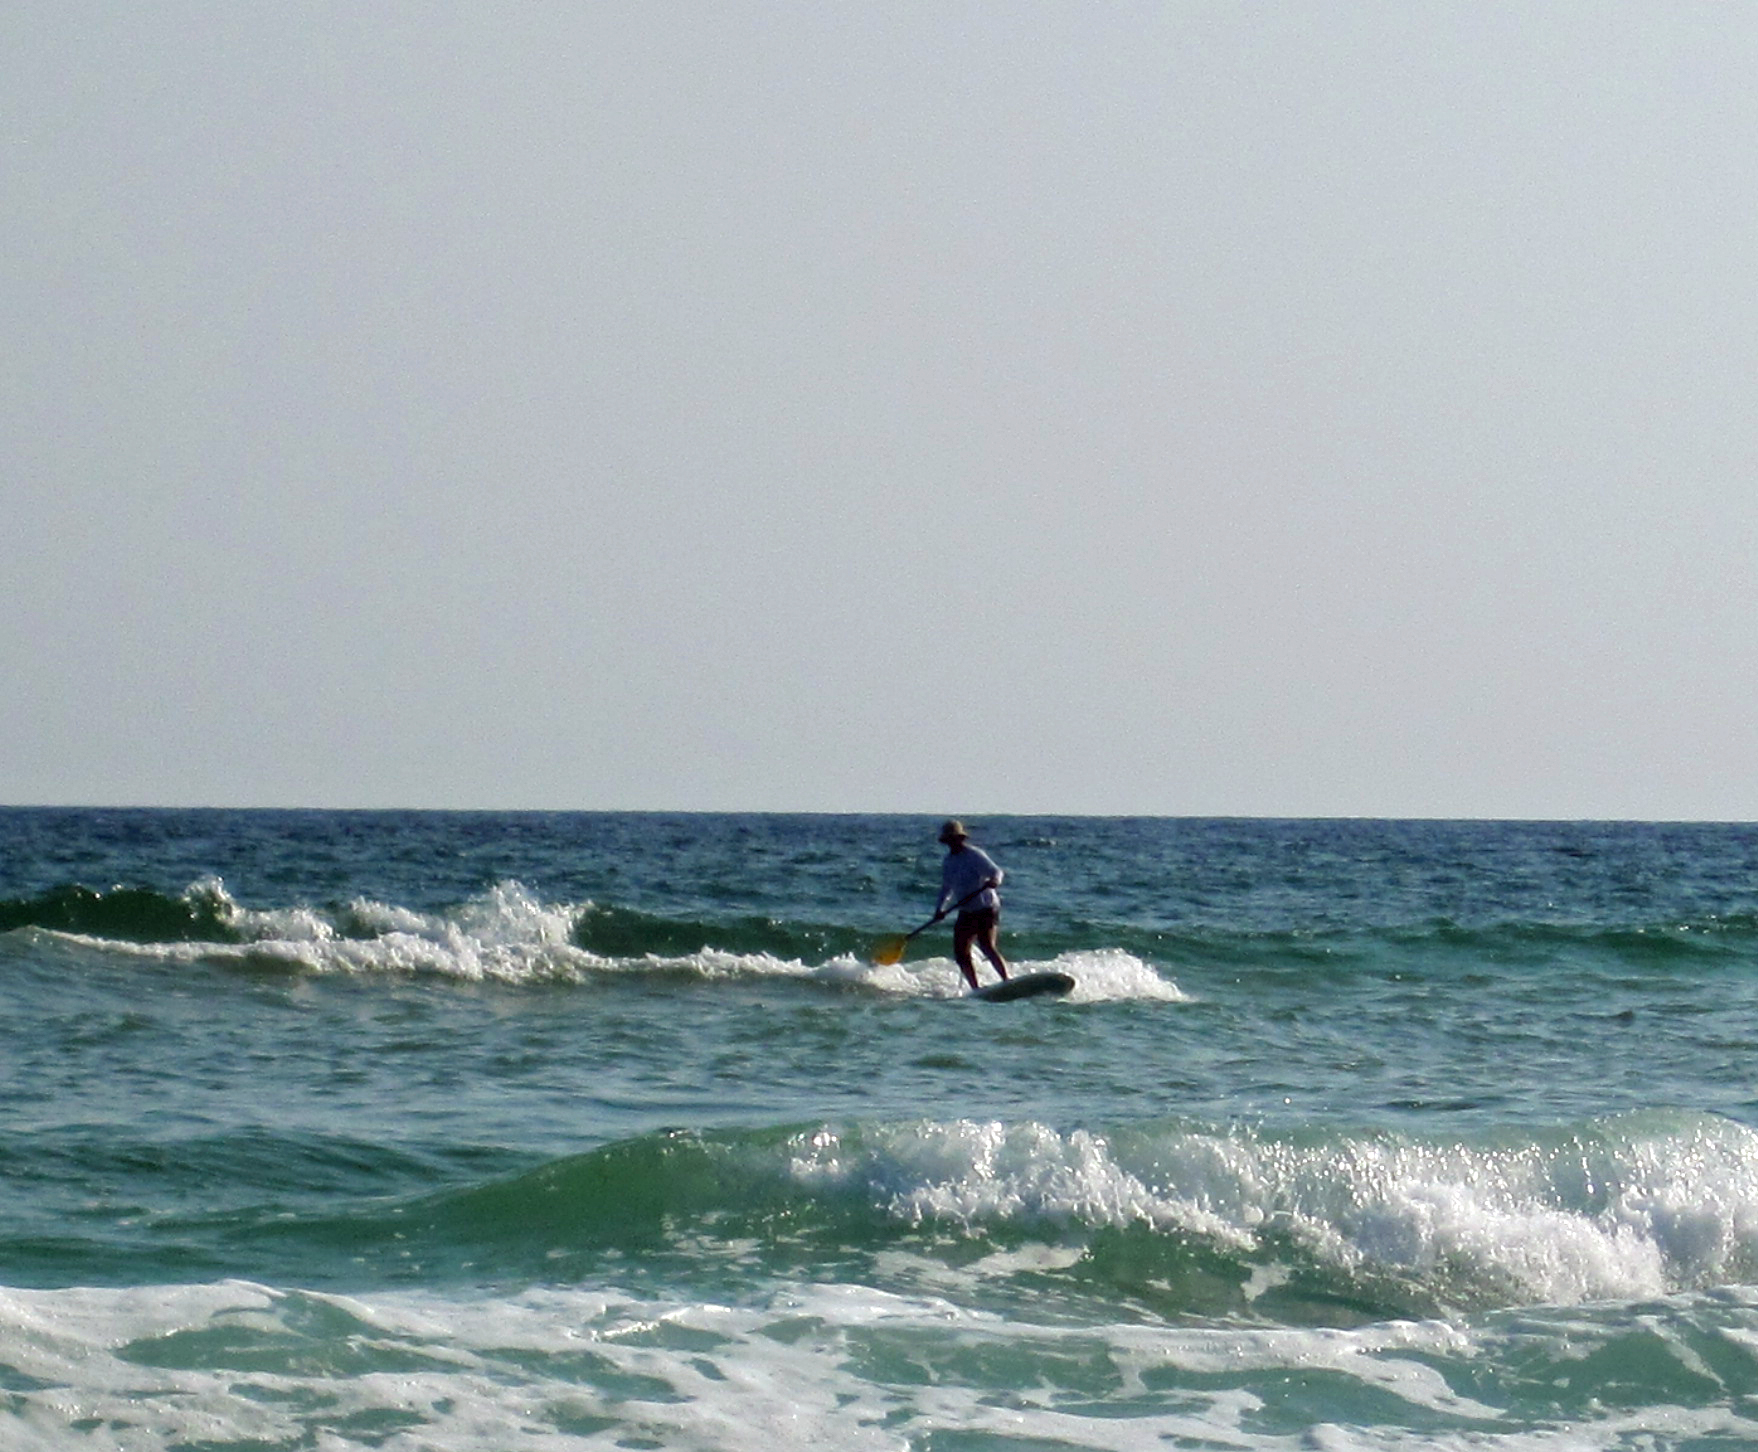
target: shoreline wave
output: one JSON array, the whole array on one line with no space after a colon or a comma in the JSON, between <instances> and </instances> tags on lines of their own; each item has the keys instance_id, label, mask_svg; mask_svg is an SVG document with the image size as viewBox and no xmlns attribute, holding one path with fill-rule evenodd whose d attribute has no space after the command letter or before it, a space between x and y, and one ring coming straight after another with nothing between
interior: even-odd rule
<instances>
[{"instance_id":1,"label":"shoreline wave","mask_svg":"<svg viewBox=\"0 0 1758 1452\"><path fill-rule=\"evenodd\" d=\"M1651 1111L1550 1131L1435 1138L1376 1131L1293 1131L1155 1123L1100 1130L965 1120L663 1135L618 1144L487 1187L461 1191L397 1217L405 1228L427 1215L436 1232L501 1242L508 1227L542 1225L545 1255L679 1236L700 1249L704 1236L792 1261L788 1245L868 1244L874 1252L940 1246L947 1266L970 1265L972 1255L1054 1248L1066 1264L1026 1260L1028 1282L1106 1301L1119 1292L1170 1315L1249 1315L1302 1323L1637 1299L1758 1281L1758 1131L1712 1114Z\"/></svg>"},{"instance_id":2,"label":"shoreline wave","mask_svg":"<svg viewBox=\"0 0 1758 1452\"><path fill-rule=\"evenodd\" d=\"M273 1279L301 1266L329 1265L341 1284L579 1284L637 1263L667 1282L722 1293L835 1266L838 1279L1001 1306L1058 1306L1074 1317L1126 1305L1157 1320L1236 1319L1287 1325L1337 1325L1646 1299L1758 1282L1758 1131L1712 1114L1650 1111L1567 1126L1439 1137L1357 1129L1291 1130L1160 1121L1091 1128L959 1119L654 1132L474 1182L321 1208L285 1193L305 1165L361 1184L407 1182L421 1164L408 1150L382 1157L359 1143L290 1142L285 1171L261 1132L244 1149L272 1170L253 1196L248 1184L228 1185L222 1205L77 1227L58 1255L19 1228L0 1247L13 1266L69 1264L236 1266L243 1275ZM192 1165L252 1162L230 1143L105 1148L112 1160ZM25 1155L13 1155L12 1173L28 1178Z\"/></svg>"}]
</instances>

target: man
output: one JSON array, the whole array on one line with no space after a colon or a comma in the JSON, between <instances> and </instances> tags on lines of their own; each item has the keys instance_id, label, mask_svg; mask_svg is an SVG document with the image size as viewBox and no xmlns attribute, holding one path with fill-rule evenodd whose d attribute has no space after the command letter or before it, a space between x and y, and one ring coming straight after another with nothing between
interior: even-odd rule
<instances>
[{"instance_id":1,"label":"man","mask_svg":"<svg viewBox=\"0 0 1758 1452\"><path fill-rule=\"evenodd\" d=\"M1003 980L1008 978L1008 967L999 950L998 939L1000 899L997 890L1003 879L1004 873L984 851L970 844L963 823L953 818L944 823L937 839L948 847L942 873L942 886L933 921L942 920L954 905L959 909L954 928L954 954L961 972L973 992L979 987L971 951L975 943Z\"/></svg>"}]
</instances>

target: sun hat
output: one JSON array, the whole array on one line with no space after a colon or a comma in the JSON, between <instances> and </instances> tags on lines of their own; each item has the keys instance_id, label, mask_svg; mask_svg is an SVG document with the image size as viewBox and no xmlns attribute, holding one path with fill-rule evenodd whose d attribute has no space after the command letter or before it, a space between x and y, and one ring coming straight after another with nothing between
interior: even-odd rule
<instances>
[{"instance_id":1,"label":"sun hat","mask_svg":"<svg viewBox=\"0 0 1758 1452\"><path fill-rule=\"evenodd\" d=\"M938 839L941 843L949 844L953 841L966 839L969 835L961 821L957 819L948 819L941 827Z\"/></svg>"}]
</instances>

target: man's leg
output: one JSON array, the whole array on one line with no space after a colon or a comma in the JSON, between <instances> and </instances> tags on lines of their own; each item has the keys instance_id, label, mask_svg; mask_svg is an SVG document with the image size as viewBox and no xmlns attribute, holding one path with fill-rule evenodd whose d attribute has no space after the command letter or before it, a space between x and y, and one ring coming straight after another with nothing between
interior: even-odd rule
<instances>
[{"instance_id":1,"label":"man's leg","mask_svg":"<svg viewBox=\"0 0 1758 1452\"><path fill-rule=\"evenodd\" d=\"M977 989L978 981L971 953L973 939L977 937L978 927L972 914L961 913L955 922L954 933L954 954L960 970L972 991Z\"/></svg>"},{"instance_id":2,"label":"man's leg","mask_svg":"<svg viewBox=\"0 0 1758 1452\"><path fill-rule=\"evenodd\" d=\"M998 947L999 912L991 908L986 913L977 935L977 943L984 955L993 966L1002 980L1009 978L1008 966Z\"/></svg>"}]
</instances>

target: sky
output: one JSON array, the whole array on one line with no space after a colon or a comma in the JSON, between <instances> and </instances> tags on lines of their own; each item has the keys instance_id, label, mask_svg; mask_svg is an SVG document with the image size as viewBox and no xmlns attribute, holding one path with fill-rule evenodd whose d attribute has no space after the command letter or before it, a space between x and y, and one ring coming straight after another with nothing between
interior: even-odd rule
<instances>
[{"instance_id":1,"label":"sky","mask_svg":"<svg viewBox=\"0 0 1758 1452\"><path fill-rule=\"evenodd\" d=\"M9 1L0 31L0 803L1758 820L1758 86L1758 7L1644 0L1055 3L587 0L447 4Z\"/></svg>"}]
</instances>

